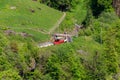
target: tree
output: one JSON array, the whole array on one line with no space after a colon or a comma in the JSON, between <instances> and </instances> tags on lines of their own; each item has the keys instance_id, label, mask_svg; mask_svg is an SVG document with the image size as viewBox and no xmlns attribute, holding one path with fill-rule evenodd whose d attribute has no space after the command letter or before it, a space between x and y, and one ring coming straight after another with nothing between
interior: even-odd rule
<instances>
[{"instance_id":1,"label":"tree","mask_svg":"<svg viewBox=\"0 0 120 80\"><path fill-rule=\"evenodd\" d=\"M73 51L72 46L64 45L66 46L59 47L55 52L48 60L46 66L46 74L50 75L51 76L53 80L65 80L69 78L69 80L78 80L85 79L85 71L83 66L80 61L80 58L74 55L76 54L74 50ZM63 49L65 50L62 50Z\"/></svg>"},{"instance_id":2,"label":"tree","mask_svg":"<svg viewBox=\"0 0 120 80\"><path fill-rule=\"evenodd\" d=\"M90 3L91 8L94 16L99 16L99 15L102 11L111 9L112 7L111 3L112 5L112 0L91 0Z\"/></svg>"},{"instance_id":3,"label":"tree","mask_svg":"<svg viewBox=\"0 0 120 80\"><path fill-rule=\"evenodd\" d=\"M75 7L76 5L77 4L81 1L78 0L43 0L40 2L47 4L49 6L62 11L66 11L70 10L70 9Z\"/></svg>"},{"instance_id":4,"label":"tree","mask_svg":"<svg viewBox=\"0 0 120 80\"><path fill-rule=\"evenodd\" d=\"M120 7L119 3L120 5L120 0L113 0L113 7L114 7L116 12L119 17L120 15Z\"/></svg>"}]
</instances>

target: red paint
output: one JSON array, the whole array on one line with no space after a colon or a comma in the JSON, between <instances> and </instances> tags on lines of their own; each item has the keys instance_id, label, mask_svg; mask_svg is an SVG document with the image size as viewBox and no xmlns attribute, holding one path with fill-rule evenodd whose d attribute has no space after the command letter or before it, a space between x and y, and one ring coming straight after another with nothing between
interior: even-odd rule
<instances>
[{"instance_id":1,"label":"red paint","mask_svg":"<svg viewBox=\"0 0 120 80\"><path fill-rule=\"evenodd\" d=\"M54 45L56 45L64 43L64 40L56 40L52 43L54 43Z\"/></svg>"}]
</instances>

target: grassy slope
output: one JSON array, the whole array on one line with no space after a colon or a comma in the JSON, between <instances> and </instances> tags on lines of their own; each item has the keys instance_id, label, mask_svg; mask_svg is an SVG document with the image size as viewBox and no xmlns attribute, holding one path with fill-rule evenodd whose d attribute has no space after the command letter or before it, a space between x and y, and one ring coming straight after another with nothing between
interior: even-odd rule
<instances>
[{"instance_id":1,"label":"grassy slope","mask_svg":"<svg viewBox=\"0 0 120 80\"><path fill-rule=\"evenodd\" d=\"M41 4L38 2L30 0L9 0L11 1L5 0L0 0L0 27L8 27L16 31L23 32L23 31L28 33L33 34L33 35L37 40L41 39L42 40L48 37L48 36L44 34L45 37L43 38L40 37L44 35L43 34L39 32L41 31L44 31L45 32L49 31L50 28L54 26L53 25L58 21L56 20L59 20L62 15L62 13L58 11L48 7L42 4ZM9 8L13 6L17 7L13 10ZM28 28L34 28L34 30L28 30ZM33 14L31 11L32 8L35 12ZM38 30L39 30L38 33L37 30ZM36 30L36 33L35 31Z\"/></svg>"},{"instance_id":2,"label":"grassy slope","mask_svg":"<svg viewBox=\"0 0 120 80\"><path fill-rule=\"evenodd\" d=\"M80 5L77 5L73 10L72 8L71 12L67 12L67 15L65 19L57 30L58 32L69 31L73 30L74 26L75 23L80 24L85 20L87 14L87 10L86 3L84 0L81 0L79 4Z\"/></svg>"}]
</instances>

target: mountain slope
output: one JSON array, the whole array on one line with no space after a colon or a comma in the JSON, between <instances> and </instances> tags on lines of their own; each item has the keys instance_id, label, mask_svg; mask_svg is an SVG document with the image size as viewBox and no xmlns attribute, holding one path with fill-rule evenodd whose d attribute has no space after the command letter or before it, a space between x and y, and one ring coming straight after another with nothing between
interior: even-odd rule
<instances>
[{"instance_id":1,"label":"mountain slope","mask_svg":"<svg viewBox=\"0 0 120 80\"><path fill-rule=\"evenodd\" d=\"M59 11L55 10L44 5L39 3L38 1L26 0L10 0L12 1L5 0L1 0L0 3L0 27L4 27L9 28L18 32L24 32L28 31L26 32L33 35L34 36L38 38L36 39L40 39L40 37L35 35L38 35L37 34L41 36L43 32L44 33L48 31L52 28L57 21L58 20L60 19L63 13ZM35 33L36 31L36 34Z\"/></svg>"}]
</instances>

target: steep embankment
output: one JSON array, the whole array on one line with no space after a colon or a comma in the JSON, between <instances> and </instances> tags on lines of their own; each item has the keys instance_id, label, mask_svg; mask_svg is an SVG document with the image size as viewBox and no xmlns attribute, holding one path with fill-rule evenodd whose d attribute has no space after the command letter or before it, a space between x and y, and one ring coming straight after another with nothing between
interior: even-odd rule
<instances>
[{"instance_id":1,"label":"steep embankment","mask_svg":"<svg viewBox=\"0 0 120 80\"><path fill-rule=\"evenodd\" d=\"M85 22L89 22L88 26L86 26L86 28L81 29L79 33L79 37L75 38L74 36L72 43L69 43L58 45L53 46L45 48L38 48L35 46L35 42L29 40L29 38L23 38L17 35L5 36L7 35L1 34L2 30L0 30L0 80L69 80L119 80L120 76L120 58L119 60L120 54L120 39L119 41L120 33L120 21L118 17L116 16L114 12L103 12L97 19L87 13L89 9L90 8L84 7L87 5L83 5L86 0L80 0L82 1L77 8L77 10L75 10L67 15L65 20L62 25L61 29L63 32L66 28L68 30L74 26L70 25L74 25L74 21L76 21L76 23L80 24L85 20L90 20ZM38 27L34 26L39 22L39 18L38 19L40 13L36 13L37 9L36 6L37 2L30 1L26 0L25 1L21 0L17 1L18 0L10 0L14 2L10 2L6 0L4 0L0 6L1 9L0 13L0 21L1 27L6 27L11 26L11 29L25 31L31 33L33 33L29 31L34 31L35 35L36 36L41 38L43 34L40 35L37 33ZM26 24L27 23L21 25L21 20L26 21L28 20L33 21L33 25L32 23ZM8 4L15 4L21 2L25 5L12 5L12 10L11 10L9 5L5 5ZM36 3L31 7L33 8L34 6L34 10L29 12L29 9L31 5L28 3ZM21 10L22 12L19 11L17 6L22 6ZM23 8L27 5L27 6L27 10ZM34 20L38 20L35 25ZM48 19L46 23L46 24L50 22L51 23ZM42 27L39 28L45 29L46 28ZM28 14L27 12L25 13L24 11L28 11ZM49 15L45 13L44 13L44 15ZM52 19L56 19L53 16ZM55 22L52 26L57 22L55 20ZM99 1L103 1L105 0L101 0ZM40 24L42 24L41 21ZM46 7L41 7L44 8ZM59 19L61 18L60 16Z\"/></svg>"}]
</instances>

